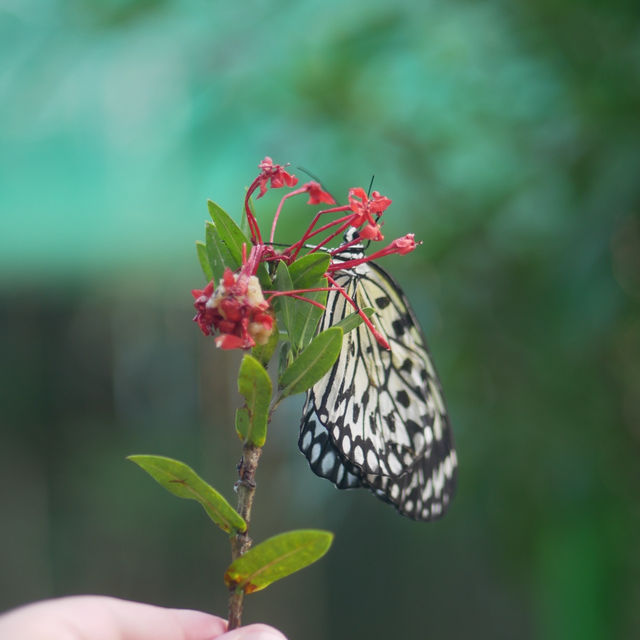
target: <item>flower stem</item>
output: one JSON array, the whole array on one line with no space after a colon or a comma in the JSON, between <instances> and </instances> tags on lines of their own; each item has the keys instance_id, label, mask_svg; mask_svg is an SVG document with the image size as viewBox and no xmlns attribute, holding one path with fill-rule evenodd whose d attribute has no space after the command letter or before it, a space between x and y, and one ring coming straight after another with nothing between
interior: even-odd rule
<instances>
[{"instance_id":1,"label":"flower stem","mask_svg":"<svg viewBox=\"0 0 640 640\"><path fill-rule=\"evenodd\" d=\"M237 510L247 524L247 530L243 533L239 533L231 537L232 560L236 559L248 551L252 543L248 533L254 496L256 487L255 476L262 448L255 445L244 443L242 453L242 457L238 466L239 479L236 485L238 498ZM242 617L244 592L233 590L230 595L229 606L228 629L232 630L240 626Z\"/></svg>"}]
</instances>

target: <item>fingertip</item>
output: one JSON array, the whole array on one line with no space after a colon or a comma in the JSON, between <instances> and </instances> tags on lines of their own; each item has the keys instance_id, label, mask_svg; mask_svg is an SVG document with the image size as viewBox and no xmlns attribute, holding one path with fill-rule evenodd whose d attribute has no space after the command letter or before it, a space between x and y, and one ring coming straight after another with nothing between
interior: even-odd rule
<instances>
[{"instance_id":1,"label":"fingertip","mask_svg":"<svg viewBox=\"0 0 640 640\"><path fill-rule=\"evenodd\" d=\"M181 628L185 632L187 640L211 640L225 633L227 626L227 621L221 618L201 611L184 609L177 609L172 611Z\"/></svg>"},{"instance_id":2,"label":"fingertip","mask_svg":"<svg viewBox=\"0 0 640 640\"><path fill-rule=\"evenodd\" d=\"M224 640L288 640L281 632L274 628L264 624L252 624L247 626L238 628L224 635Z\"/></svg>"}]
</instances>

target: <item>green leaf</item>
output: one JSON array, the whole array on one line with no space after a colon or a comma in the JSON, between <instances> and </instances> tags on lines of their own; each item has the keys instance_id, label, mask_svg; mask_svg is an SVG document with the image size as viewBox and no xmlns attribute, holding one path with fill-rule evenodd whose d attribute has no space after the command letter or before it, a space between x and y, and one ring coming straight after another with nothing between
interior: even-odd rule
<instances>
[{"instance_id":1,"label":"green leaf","mask_svg":"<svg viewBox=\"0 0 640 640\"><path fill-rule=\"evenodd\" d=\"M279 320L279 324L285 331L289 340L292 340L291 331L294 322L295 300L287 296L277 296L274 300L274 307ZM293 289L293 284L287 266L283 261L278 263L274 282L274 286L277 291L289 291Z\"/></svg>"},{"instance_id":2,"label":"green leaf","mask_svg":"<svg viewBox=\"0 0 640 640\"><path fill-rule=\"evenodd\" d=\"M307 390L328 372L336 360L342 347L343 331L341 327L331 327L316 336L311 342L284 372L281 377L279 383L282 398Z\"/></svg>"},{"instance_id":3,"label":"green leaf","mask_svg":"<svg viewBox=\"0 0 640 640\"><path fill-rule=\"evenodd\" d=\"M295 346L295 354L299 353L301 349L307 346L316 333L319 321L324 311L320 308L309 302L301 301L296 301L297 307L294 317L294 322L293 335L297 338ZM304 294L306 298L312 299L326 307L327 291Z\"/></svg>"},{"instance_id":4,"label":"green leaf","mask_svg":"<svg viewBox=\"0 0 640 640\"><path fill-rule=\"evenodd\" d=\"M212 521L224 531L231 534L246 531L247 526L244 520L230 505L225 498L198 476L190 467L179 461L161 456L145 455L132 455L127 458L138 465L155 479L159 484L178 497L196 500L201 504Z\"/></svg>"},{"instance_id":5,"label":"green leaf","mask_svg":"<svg viewBox=\"0 0 640 640\"><path fill-rule=\"evenodd\" d=\"M234 270L240 267L242 263L242 245L246 244L247 256L251 249L252 245L250 241L231 217L217 204L209 199L208 204L209 212L220 238L228 250L236 266L227 265ZM263 262L258 267L257 275L260 281L262 287L268 289L271 285L271 280Z\"/></svg>"},{"instance_id":6,"label":"green leaf","mask_svg":"<svg viewBox=\"0 0 640 640\"><path fill-rule=\"evenodd\" d=\"M306 567L319 559L328 551L333 539L333 533L319 530L298 530L277 535L255 546L234 561L227 569L224 576L226 585L231 589L243 591L248 594L263 589L274 582Z\"/></svg>"},{"instance_id":7,"label":"green leaf","mask_svg":"<svg viewBox=\"0 0 640 640\"><path fill-rule=\"evenodd\" d=\"M221 238L214 224L207 221L205 225L206 245L208 259L212 272L216 287L222 278L225 268L228 267L232 270L236 270L241 265L235 259Z\"/></svg>"},{"instance_id":8,"label":"green leaf","mask_svg":"<svg viewBox=\"0 0 640 640\"><path fill-rule=\"evenodd\" d=\"M295 289L304 288L316 287L318 282L325 282L323 277L327 270L330 262L330 255L323 253L313 253L304 256L294 262L289 266L289 270L293 284Z\"/></svg>"},{"instance_id":9,"label":"green leaf","mask_svg":"<svg viewBox=\"0 0 640 640\"><path fill-rule=\"evenodd\" d=\"M272 388L272 384L268 374L259 361L249 354L245 354L239 370L238 381L238 389L245 400L245 407L236 411L236 429L241 439L250 444L261 447L265 444Z\"/></svg>"},{"instance_id":10,"label":"green leaf","mask_svg":"<svg viewBox=\"0 0 640 640\"><path fill-rule=\"evenodd\" d=\"M354 311L332 326L342 328L343 332L346 333L358 327L363 321L363 319L360 314ZM374 309L370 307L367 307L360 310L370 319L375 313Z\"/></svg>"},{"instance_id":11,"label":"green leaf","mask_svg":"<svg viewBox=\"0 0 640 640\"><path fill-rule=\"evenodd\" d=\"M247 246L247 252L250 248L251 244L234 220L217 204L209 200L208 205L209 212L220 238L229 251L238 268L242 263L242 246L244 242Z\"/></svg>"},{"instance_id":12,"label":"green leaf","mask_svg":"<svg viewBox=\"0 0 640 640\"><path fill-rule=\"evenodd\" d=\"M304 256L290 265L289 269L294 289L309 289L327 287L327 281L324 275L327 270L330 259L330 255L313 253ZM296 354L309 343L316 333L319 321L324 310L309 302L301 300L294 300L292 336ZM328 291L318 291L301 294L306 298L314 301L324 306L327 300Z\"/></svg>"},{"instance_id":13,"label":"green leaf","mask_svg":"<svg viewBox=\"0 0 640 640\"><path fill-rule=\"evenodd\" d=\"M210 265L206 245L198 240L196 243L196 248L199 262L206 279L209 281L213 279L213 272Z\"/></svg>"},{"instance_id":14,"label":"green leaf","mask_svg":"<svg viewBox=\"0 0 640 640\"><path fill-rule=\"evenodd\" d=\"M290 343L285 341L282 345L279 353L278 376L280 377L284 372L292 363L294 359Z\"/></svg>"}]
</instances>

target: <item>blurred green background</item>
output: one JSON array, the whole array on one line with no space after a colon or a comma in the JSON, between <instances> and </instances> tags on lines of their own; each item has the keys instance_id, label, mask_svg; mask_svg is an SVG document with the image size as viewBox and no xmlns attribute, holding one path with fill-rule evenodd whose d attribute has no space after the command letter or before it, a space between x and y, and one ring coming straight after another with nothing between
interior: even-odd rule
<instances>
[{"instance_id":1,"label":"blurred green background","mask_svg":"<svg viewBox=\"0 0 640 640\"><path fill-rule=\"evenodd\" d=\"M0 610L34 599L73 593L104 593L171 606L197 607L225 614L226 596L221 576L229 557L228 543L196 505L173 499L124 458L131 453L157 453L183 459L230 497L240 447L232 430L238 355L217 352L192 323L191 288L203 286L192 243L202 237L208 196L239 217L244 191L264 155L310 169L336 194L370 182L395 202L385 215L387 238L413 231L425 243L411 255L386 262L411 297L427 334L448 398L459 452L460 489L447 518L426 526L405 520L366 492L340 492L311 473L296 447L301 397L286 403L273 422L259 474L254 533L258 540L288 528L315 527L335 530L336 544L325 560L249 599L246 620L272 623L293 638L640 638L640 36L638 2L404 0L339 2L115 0L0 0ZM286 210L280 232L293 234L309 211L294 206Z\"/></svg>"}]
</instances>

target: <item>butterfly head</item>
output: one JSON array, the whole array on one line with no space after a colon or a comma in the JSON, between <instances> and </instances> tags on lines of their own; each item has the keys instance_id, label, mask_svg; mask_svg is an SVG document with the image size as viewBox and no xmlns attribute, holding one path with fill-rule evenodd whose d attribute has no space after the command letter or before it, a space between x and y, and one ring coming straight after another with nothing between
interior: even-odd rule
<instances>
[{"instance_id":1,"label":"butterfly head","mask_svg":"<svg viewBox=\"0 0 640 640\"><path fill-rule=\"evenodd\" d=\"M356 227L350 226L346 230L343 236L344 242L346 244L352 242L360 237L359 231ZM357 246L361 249L364 247L359 243L357 245L353 245L354 247Z\"/></svg>"},{"instance_id":2,"label":"butterfly head","mask_svg":"<svg viewBox=\"0 0 640 640\"><path fill-rule=\"evenodd\" d=\"M355 227L348 227L343 236L343 245L341 245L340 250L334 255L334 259L341 261L353 260L363 258L365 248L363 244L357 241L360 237L359 230Z\"/></svg>"}]
</instances>

